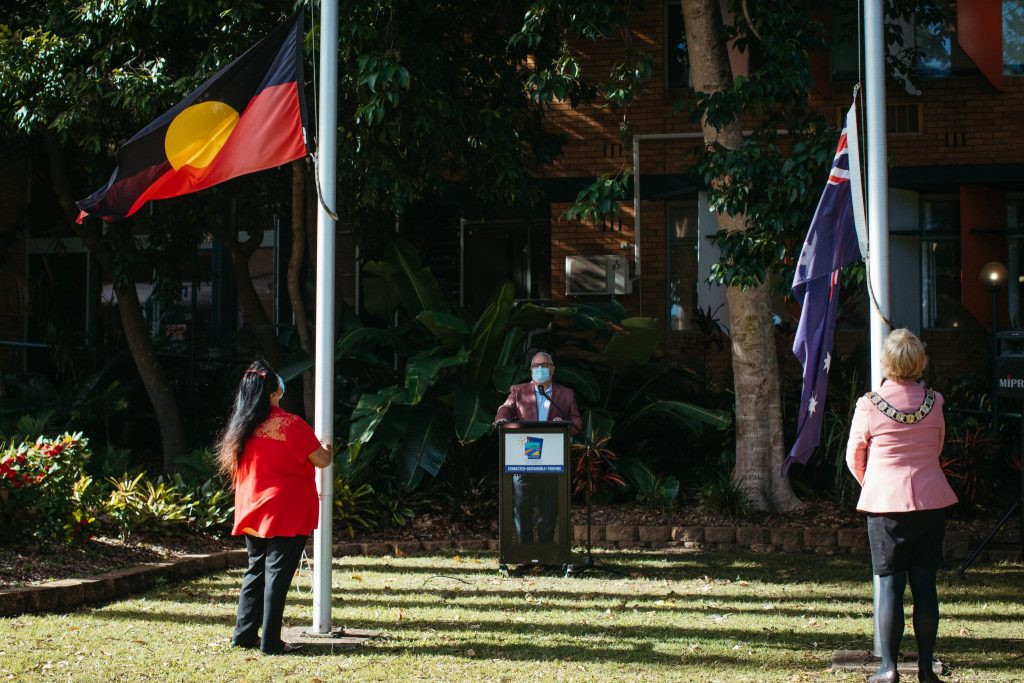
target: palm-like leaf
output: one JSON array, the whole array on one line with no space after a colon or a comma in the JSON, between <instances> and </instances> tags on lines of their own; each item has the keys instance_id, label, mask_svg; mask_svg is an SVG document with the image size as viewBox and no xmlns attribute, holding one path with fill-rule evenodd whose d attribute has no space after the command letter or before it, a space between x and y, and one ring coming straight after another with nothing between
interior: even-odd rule
<instances>
[{"instance_id":1,"label":"palm-like leaf","mask_svg":"<svg viewBox=\"0 0 1024 683\"><path fill-rule=\"evenodd\" d=\"M620 433L624 433L639 426L645 420L651 418L661 418L670 420L680 427L695 433L700 433L704 424L709 425L717 429L724 429L730 425L732 421L730 415L723 411L711 409L680 401L663 400L651 402L620 421L618 426Z\"/></svg>"},{"instance_id":2,"label":"palm-like leaf","mask_svg":"<svg viewBox=\"0 0 1024 683\"><path fill-rule=\"evenodd\" d=\"M362 284L363 303L368 313L382 320L389 320L400 305L397 280L400 272L399 268L393 264L385 262L373 261L365 264L363 270L369 277L364 278Z\"/></svg>"},{"instance_id":3,"label":"palm-like leaf","mask_svg":"<svg viewBox=\"0 0 1024 683\"><path fill-rule=\"evenodd\" d=\"M590 372L577 366L569 365L558 365L556 369L557 381L574 389L577 394L589 401L596 402L600 397L601 391L597 378Z\"/></svg>"},{"instance_id":4,"label":"palm-like leaf","mask_svg":"<svg viewBox=\"0 0 1024 683\"><path fill-rule=\"evenodd\" d=\"M492 381L495 388L500 392L504 392L518 380L526 378L526 370L521 357L524 340L526 336L522 329L515 327L510 327L503 339L501 348L499 352L497 361L492 372Z\"/></svg>"},{"instance_id":5,"label":"palm-like leaf","mask_svg":"<svg viewBox=\"0 0 1024 683\"><path fill-rule=\"evenodd\" d=\"M450 422L438 411L418 411L412 414L407 430L397 450L397 462L400 479L406 489L414 488L424 472L432 476L437 474L446 459L451 429Z\"/></svg>"},{"instance_id":6,"label":"palm-like leaf","mask_svg":"<svg viewBox=\"0 0 1024 683\"><path fill-rule=\"evenodd\" d=\"M405 376L406 400L413 405L421 401L430 387L437 379L442 370L446 368L465 365L469 358L469 352L462 348L456 355L443 355L443 349L435 349L416 355L409 359L406 365Z\"/></svg>"},{"instance_id":7,"label":"palm-like leaf","mask_svg":"<svg viewBox=\"0 0 1024 683\"><path fill-rule=\"evenodd\" d=\"M414 317L423 311L447 311L448 305L436 280L428 268L424 267L417 251L410 243L398 237L387 246L386 253L388 262L396 266L399 272L393 280L399 299L409 315Z\"/></svg>"},{"instance_id":8,"label":"palm-like leaf","mask_svg":"<svg viewBox=\"0 0 1024 683\"><path fill-rule=\"evenodd\" d=\"M469 387L459 386L455 390L455 425L457 437L460 443L465 444L476 440L487 434L491 430L494 412L486 410L477 391Z\"/></svg>"},{"instance_id":9,"label":"palm-like leaf","mask_svg":"<svg viewBox=\"0 0 1024 683\"><path fill-rule=\"evenodd\" d=\"M657 319L644 317L634 317L621 320L621 329L616 331L602 352L603 357L610 366L621 368L642 365L648 362L660 343L662 335L662 325Z\"/></svg>"},{"instance_id":10,"label":"palm-like leaf","mask_svg":"<svg viewBox=\"0 0 1024 683\"><path fill-rule=\"evenodd\" d=\"M461 346L470 332L469 326L462 318L445 312L424 310L415 317L446 349L452 350Z\"/></svg>"},{"instance_id":11,"label":"palm-like leaf","mask_svg":"<svg viewBox=\"0 0 1024 683\"><path fill-rule=\"evenodd\" d=\"M357 457L360 447L369 442L394 401L400 399L404 393L403 388L396 386L389 386L377 392L364 394L360 397L352 414L349 435L349 448L351 452L351 457Z\"/></svg>"},{"instance_id":12,"label":"palm-like leaf","mask_svg":"<svg viewBox=\"0 0 1024 683\"><path fill-rule=\"evenodd\" d=\"M504 282L497 291L474 327L470 349L470 360L467 364L465 373L466 383L472 386L483 386L491 380L492 372L502 347L513 303L514 288L511 282Z\"/></svg>"}]
</instances>

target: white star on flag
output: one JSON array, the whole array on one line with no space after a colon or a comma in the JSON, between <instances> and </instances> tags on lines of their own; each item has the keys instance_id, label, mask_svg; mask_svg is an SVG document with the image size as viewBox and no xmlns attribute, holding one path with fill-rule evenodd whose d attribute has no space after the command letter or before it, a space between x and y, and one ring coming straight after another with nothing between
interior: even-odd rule
<instances>
[{"instance_id":1,"label":"white star on flag","mask_svg":"<svg viewBox=\"0 0 1024 683\"><path fill-rule=\"evenodd\" d=\"M809 400L808 409L808 414L813 415L815 411L817 406L817 402L816 398L813 394Z\"/></svg>"},{"instance_id":2,"label":"white star on flag","mask_svg":"<svg viewBox=\"0 0 1024 683\"><path fill-rule=\"evenodd\" d=\"M824 359L824 369L826 372L830 372L831 355L827 352Z\"/></svg>"}]
</instances>

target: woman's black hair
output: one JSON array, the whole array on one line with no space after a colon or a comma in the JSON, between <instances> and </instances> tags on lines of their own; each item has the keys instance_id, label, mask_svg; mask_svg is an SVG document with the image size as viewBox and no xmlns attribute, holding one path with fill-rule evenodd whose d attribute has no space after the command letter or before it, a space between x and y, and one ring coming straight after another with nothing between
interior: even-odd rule
<instances>
[{"instance_id":1,"label":"woman's black hair","mask_svg":"<svg viewBox=\"0 0 1024 683\"><path fill-rule=\"evenodd\" d=\"M233 480L247 441L253 434L258 426L269 417L271 407L270 395L279 389L276 372L265 360L257 359L247 368L240 381L235 397L230 417L218 443L217 458L219 469Z\"/></svg>"}]
</instances>

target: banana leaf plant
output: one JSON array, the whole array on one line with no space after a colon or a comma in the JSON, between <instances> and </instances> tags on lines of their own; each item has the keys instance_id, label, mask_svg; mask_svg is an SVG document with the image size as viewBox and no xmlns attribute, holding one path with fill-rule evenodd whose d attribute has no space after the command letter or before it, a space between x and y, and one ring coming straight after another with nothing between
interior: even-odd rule
<instances>
[{"instance_id":1,"label":"banana leaf plant","mask_svg":"<svg viewBox=\"0 0 1024 683\"><path fill-rule=\"evenodd\" d=\"M363 295L368 317L389 325L377 328L353 316L344 317L335 350L338 370L344 377L346 391L340 392L338 434L348 433L348 447L337 455L348 463L362 461L359 471L370 472L367 460L387 460L398 485L405 491L419 487L425 475L436 476L453 450L472 446L493 433L492 418L511 384L528 380L527 353L542 347L557 355L556 380L575 389L582 410L590 410L590 432L597 440L607 436L617 452L653 428L656 433L668 423L688 431L699 431L702 425L728 425L727 414L674 399L670 387L658 386L662 374L651 360L661 342L660 322L652 318L633 317L617 300L594 305L542 307L531 303L515 304L513 283L505 282L496 289L482 313L476 318L446 301L435 278L409 243L398 237L386 248L383 259L364 265ZM312 366L309 358L295 357L285 364L282 373L287 380Z\"/></svg>"}]
</instances>

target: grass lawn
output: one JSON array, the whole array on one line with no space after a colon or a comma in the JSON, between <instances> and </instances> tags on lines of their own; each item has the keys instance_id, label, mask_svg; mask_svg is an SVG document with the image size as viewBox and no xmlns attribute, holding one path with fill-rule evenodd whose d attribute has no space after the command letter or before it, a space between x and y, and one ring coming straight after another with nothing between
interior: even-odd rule
<instances>
[{"instance_id":1,"label":"grass lawn","mask_svg":"<svg viewBox=\"0 0 1024 683\"><path fill-rule=\"evenodd\" d=\"M66 615L30 615L0 620L0 681L340 681L344 680L515 681L863 681L862 674L828 672L833 649L868 649L871 638L871 590L868 558L707 553L676 555L615 552L596 557L629 573L626 578L597 573L567 580L555 574L498 577L495 553L399 558L342 557L334 563L334 625L384 630L387 638L368 647L327 655L307 649L290 656L268 657L228 647L241 569L159 588L136 598ZM941 621L938 654L953 667L946 681L1024 681L1024 565L978 565L963 580L951 571L940 574ZM286 625L308 625L312 612L308 571L302 570L292 590L285 616ZM903 649L916 649L909 634Z\"/></svg>"}]
</instances>

